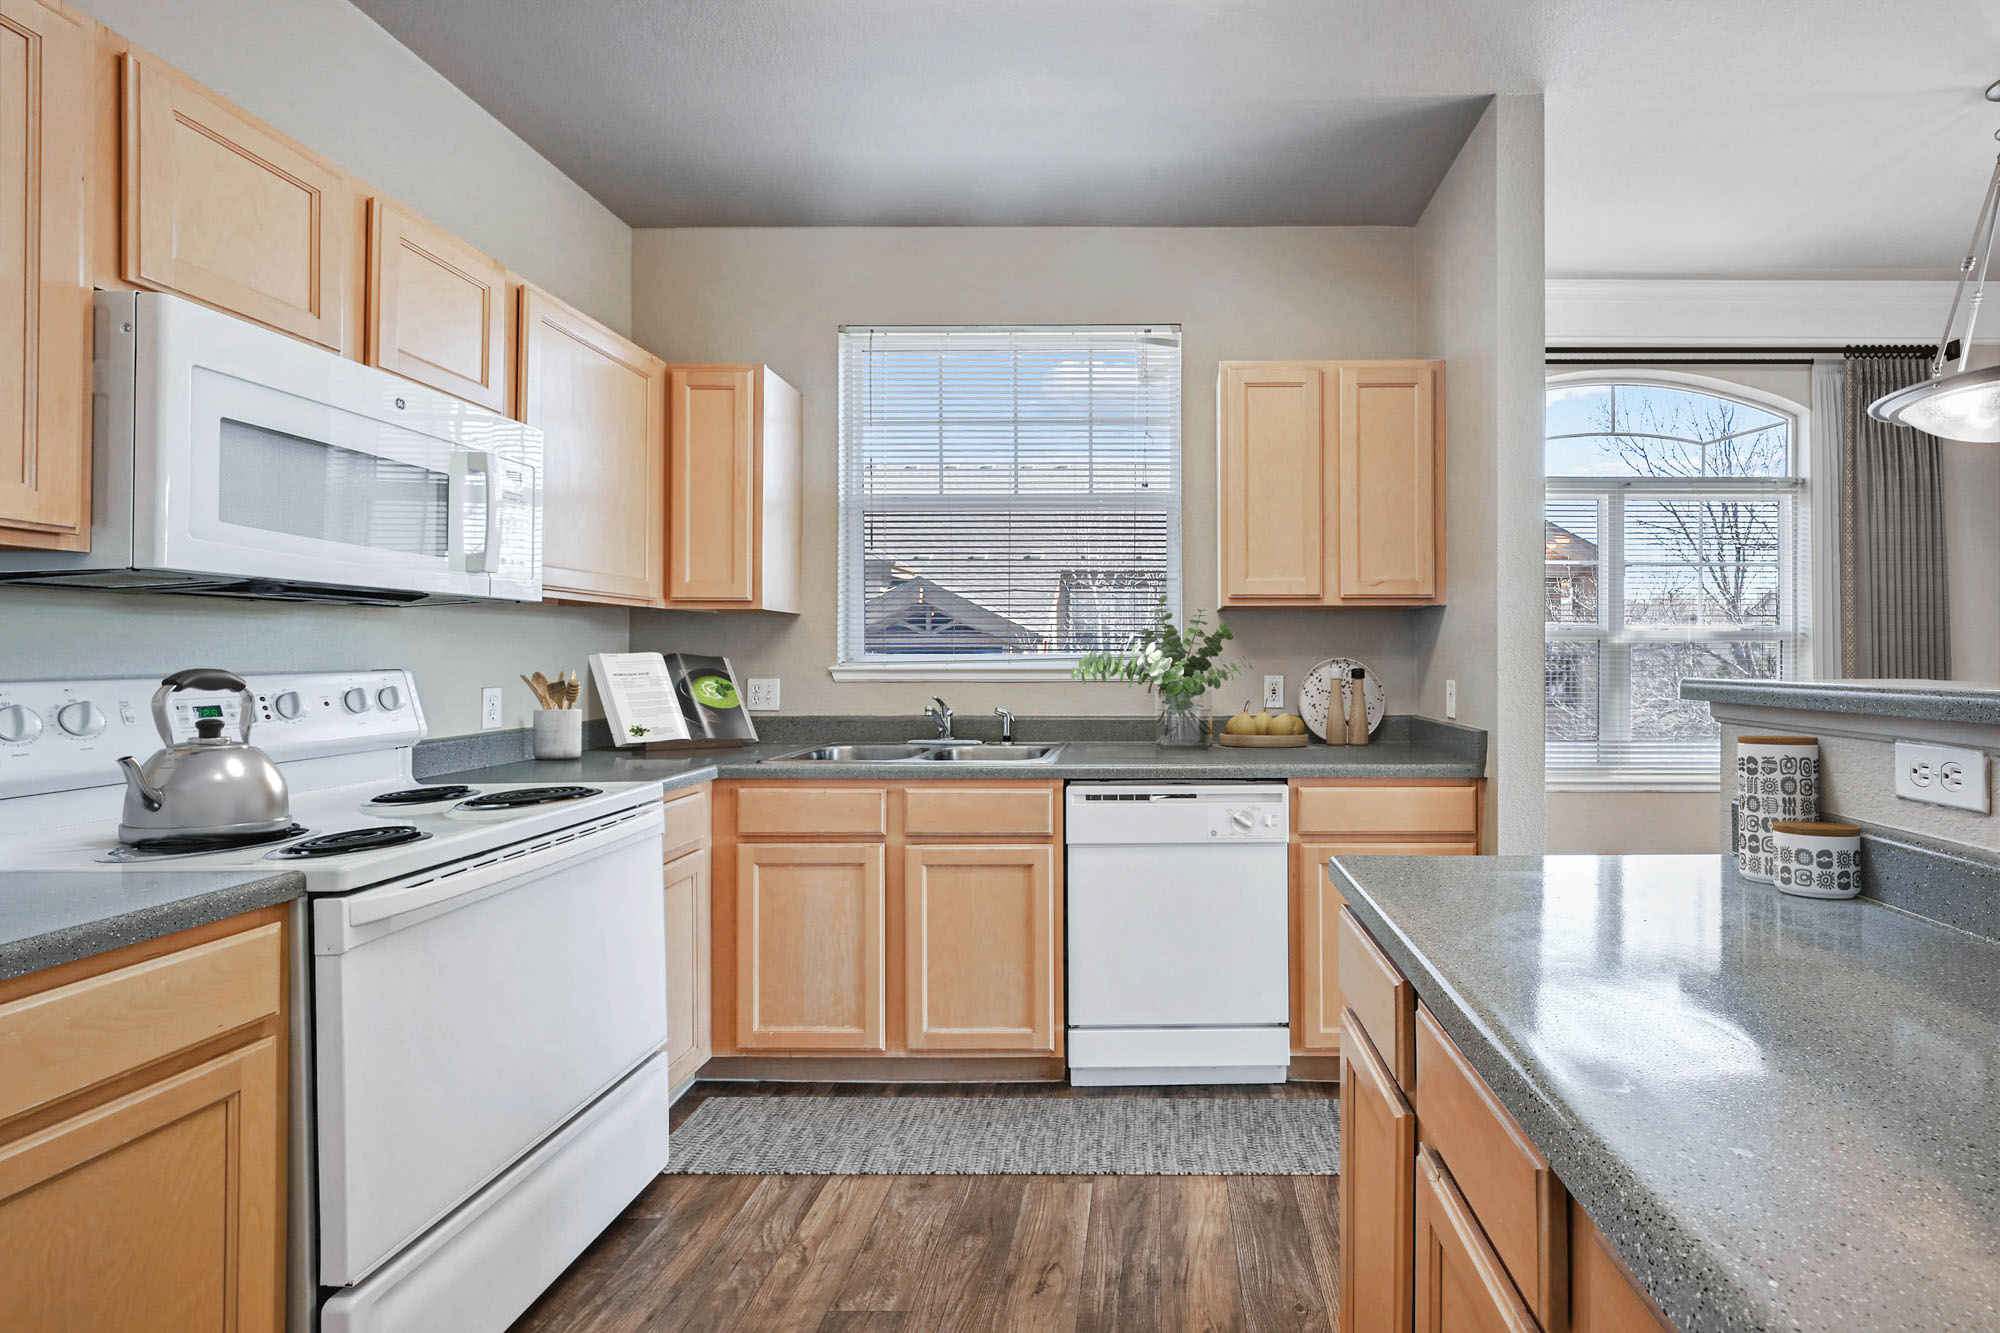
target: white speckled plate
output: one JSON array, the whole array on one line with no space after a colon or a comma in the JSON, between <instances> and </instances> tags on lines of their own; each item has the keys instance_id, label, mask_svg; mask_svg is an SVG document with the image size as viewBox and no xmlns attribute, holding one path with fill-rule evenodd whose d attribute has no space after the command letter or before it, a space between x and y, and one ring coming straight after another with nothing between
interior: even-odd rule
<instances>
[{"instance_id":1,"label":"white speckled plate","mask_svg":"<svg viewBox=\"0 0 2000 1333\"><path fill-rule=\"evenodd\" d=\"M1374 671L1354 659L1335 657L1318 663L1306 673L1301 682L1299 695L1300 715L1311 732L1322 740L1327 740L1328 715L1345 716L1344 704L1352 685L1348 674L1356 667L1364 668L1364 702L1371 735L1381 724L1386 708L1386 702L1381 681Z\"/></svg>"}]
</instances>

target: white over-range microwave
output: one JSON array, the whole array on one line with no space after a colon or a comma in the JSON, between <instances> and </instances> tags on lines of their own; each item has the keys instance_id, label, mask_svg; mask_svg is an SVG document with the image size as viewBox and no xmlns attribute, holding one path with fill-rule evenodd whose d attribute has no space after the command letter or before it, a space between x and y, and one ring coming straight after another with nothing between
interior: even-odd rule
<instances>
[{"instance_id":1,"label":"white over-range microwave","mask_svg":"<svg viewBox=\"0 0 2000 1333\"><path fill-rule=\"evenodd\" d=\"M92 532L89 552L0 551L0 581L383 605L486 599L537 601L541 594L541 433L533 428L276 332L174 296L147 292L99 292L95 303Z\"/></svg>"}]
</instances>

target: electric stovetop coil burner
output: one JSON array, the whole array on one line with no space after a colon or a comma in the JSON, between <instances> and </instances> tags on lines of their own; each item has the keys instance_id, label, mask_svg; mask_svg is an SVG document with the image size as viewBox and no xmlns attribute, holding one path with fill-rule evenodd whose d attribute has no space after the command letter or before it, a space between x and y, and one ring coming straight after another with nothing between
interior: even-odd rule
<instances>
[{"instance_id":1,"label":"electric stovetop coil burner","mask_svg":"<svg viewBox=\"0 0 2000 1333\"><path fill-rule=\"evenodd\" d=\"M600 789L575 785L531 787L483 794L461 802L458 808L472 810L490 810L539 805L586 798L601 794Z\"/></svg>"},{"instance_id":2,"label":"electric stovetop coil burner","mask_svg":"<svg viewBox=\"0 0 2000 1333\"><path fill-rule=\"evenodd\" d=\"M370 804L385 805L410 805L462 800L477 794L477 789L463 785L438 785L404 789L382 793L371 798Z\"/></svg>"},{"instance_id":3,"label":"electric stovetop coil burner","mask_svg":"<svg viewBox=\"0 0 2000 1333\"><path fill-rule=\"evenodd\" d=\"M133 861L191 856L261 846L297 838L311 831L302 825L293 824L283 829L261 833L167 835L120 844L102 859L109 861Z\"/></svg>"},{"instance_id":4,"label":"electric stovetop coil burner","mask_svg":"<svg viewBox=\"0 0 2000 1333\"><path fill-rule=\"evenodd\" d=\"M429 838L431 835L409 825L386 825L345 830L309 838L269 853L270 859L308 859L381 849Z\"/></svg>"}]
</instances>

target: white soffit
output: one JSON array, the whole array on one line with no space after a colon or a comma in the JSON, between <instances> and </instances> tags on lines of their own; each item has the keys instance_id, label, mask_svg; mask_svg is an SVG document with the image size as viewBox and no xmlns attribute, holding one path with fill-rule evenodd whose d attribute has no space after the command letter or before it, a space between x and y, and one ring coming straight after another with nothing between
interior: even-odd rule
<instances>
[{"instance_id":1,"label":"white soffit","mask_svg":"<svg viewBox=\"0 0 2000 1333\"><path fill-rule=\"evenodd\" d=\"M1936 343L1955 284L1949 281L1550 279L1547 283L1546 341L1549 347L1678 347L1837 346L1850 343Z\"/></svg>"}]
</instances>

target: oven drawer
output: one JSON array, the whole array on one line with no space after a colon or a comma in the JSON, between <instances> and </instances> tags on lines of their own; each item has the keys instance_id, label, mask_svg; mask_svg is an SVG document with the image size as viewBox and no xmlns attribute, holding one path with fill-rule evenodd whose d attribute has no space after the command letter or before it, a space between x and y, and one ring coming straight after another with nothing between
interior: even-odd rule
<instances>
[{"instance_id":1,"label":"oven drawer","mask_svg":"<svg viewBox=\"0 0 2000 1333\"><path fill-rule=\"evenodd\" d=\"M657 1049L665 1039L665 965L661 810L655 804L517 852L313 904L321 1283L352 1284L492 1179Z\"/></svg>"}]
</instances>

